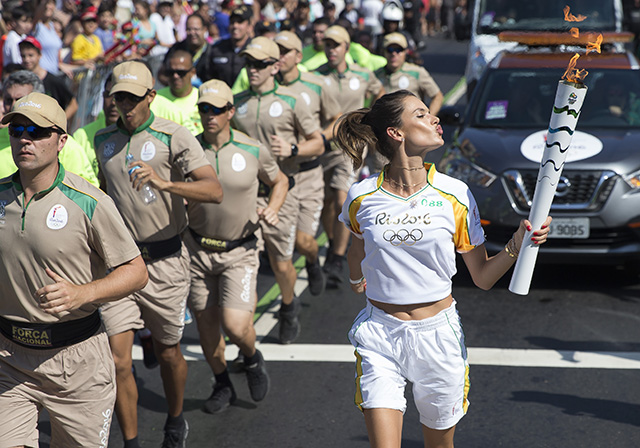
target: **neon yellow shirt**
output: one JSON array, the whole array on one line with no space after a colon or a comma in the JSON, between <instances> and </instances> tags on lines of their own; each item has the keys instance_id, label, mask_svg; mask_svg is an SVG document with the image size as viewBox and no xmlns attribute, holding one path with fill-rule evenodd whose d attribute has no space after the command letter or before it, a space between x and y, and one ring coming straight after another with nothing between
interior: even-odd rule
<instances>
[{"instance_id":1,"label":"neon yellow shirt","mask_svg":"<svg viewBox=\"0 0 640 448\"><path fill-rule=\"evenodd\" d=\"M180 124L185 127L194 135L198 135L203 132L200 115L197 106L197 101L199 97L198 90L199 89L193 88L188 96L181 98L175 97L172 93L170 87L165 87L165 88L158 90L156 98L160 96L165 98L172 102L174 109L178 109L181 113L183 121Z\"/></svg>"},{"instance_id":2,"label":"neon yellow shirt","mask_svg":"<svg viewBox=\"0 0 640 448\"><path fill-rule=\"evenodd\" d=\"M345 57L345 61L350 65L355 63L372 71L374 71L382 67L386 66L387 62L386 58L373 54L361 45L357 43L351 43L349 52ZM322 65L328 62L326 55L323 50L319 51L315 49L313 45L309 45L303 48L302 56L303 54L302 64L310 71L315 70Z\"/></svg>"},{"instance_id":3,"label":"neon yellow shirt","mask_svg":"<svg viewBox=\"0 0 640 448\"><path fill-rule=\"evenodd\" d=\"M99 187L98 178L92 167L91 163L87 157L83 147L69 134L66 144L58 156L59 160L63 165L67 171L74 173L84 178L96 187ZM17 169L12 156L8 131L8 127L0 128L0 178L7 177L14 173Z\"/></svg>"}]
</instances>

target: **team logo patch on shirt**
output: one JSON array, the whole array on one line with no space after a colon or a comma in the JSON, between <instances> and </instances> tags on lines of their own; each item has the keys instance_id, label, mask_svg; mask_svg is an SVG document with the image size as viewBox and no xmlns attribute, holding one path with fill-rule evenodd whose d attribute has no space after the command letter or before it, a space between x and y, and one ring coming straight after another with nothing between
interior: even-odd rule
<instances>
[{"instance_id":1,"label":"team logo patch on shirt","mask_svg":"<svg viewBox=\"0 0 640 448\"><path fill-rule=\"evenodd\" d=\"M360 82L358 78L351 78L349 82L349 85L350 89L355 91L359 89L360 87Z\"/></svg>"},{"instance_id":2,"label":"team logo patch on shirt","mask_svg":"<svg viewBox=\"0 0 640 448\"><path fill-rule=\"evenodd\" d=\"M65 207L60 204L55 204L50 210L48 214L46 219L46 223L47 227L53 230L57 230L61 229L65 227L68 221L68 213Z\"/></svg>"},{"instance_id":3,"label":"team logo patch on shirt","mask_svg":"<svg viewBox=\"0 0 640 448\"><path fill-rule=\"evenodd\" d=\"M310 105L311 103L311 99L307 92L303 92L302 91L301 96L307 105Z\"/></svg>"},{"instance_id":4,"label":"team logo patch on shirt","mask_svg":"<svg viewBox=\"0 0 640 448\"><path fill-rule=\"evenodd\" d=\"M239 153L235 153L232 158L231 163L232 169L237 172L241 172L245 169L247 165L246 160L243 155Z\"/></svg>"},{"instance_id":5,"label":"team logo patch on shirt","mask_svg":"<svg viewBox=\"0 0 640 448\"><path fill-rule=\"evenodd\" d=\"M115 142L107 142L109 143L105 143L103 150L103 155L105 158L109 158L114 155L115 147Z\"/></svg>"},{"instance_id":6,"label":"team logo patch on shirt","mask_svg":"<svg viewBox=\"0 0 640 448\"><path fill-rule=\"evenodd\" d=\"M410 82L408 77L406 76L402 76L399 78L398 85L400 89L407 89L409 86Z\"/></svg>"},{"instance_id":7,"label":"team logo patch on shirt","mask_svg":"<svg viewBox=\"0 0 640 448\"><path fill-rule=\"evenodd\" d=\"M283 108L281 103L276 101L277 102L272 103L269 109L269 115L272 117L277 117L281 116L283 112Z\"/></svg>"},{"instance_id":8,"label":"team logo patch on shirt","mask_svg":"<svg viewBox=\"0 0 640 448\"><path fill-rule=\"evenodd\" d=\"M239 116L243 116L247 114L248 112L248 103L243 103L236 109Z\"/></svg>"},{"instance_id":9,"label":"team logo patch on shirt","mask_svg":"<svg viewBox=\"0 0 640 448\"><path fill-rule=\"evenodd\" d=\"M153 142L147 141L149 142L145 142L142 148L140 157L142 161L147 161L151 160L155 157L156 153L156 148Z\"/></svg>"}]
</instances>

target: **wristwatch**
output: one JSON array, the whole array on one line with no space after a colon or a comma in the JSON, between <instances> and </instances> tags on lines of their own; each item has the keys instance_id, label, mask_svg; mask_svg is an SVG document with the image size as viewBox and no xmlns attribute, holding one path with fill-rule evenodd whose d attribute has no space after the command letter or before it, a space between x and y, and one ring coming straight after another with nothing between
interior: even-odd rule
<instances>
[{"instance_id":1,"label":"wristwatch","mask_svg":"<svg viewBox=\"0 0 640 448\"><path fill-rule=\"evenodd\" d=\"M289 157L294 157L298 155L299 151L299 149L298 147L295 143L291 145L291 153Z\"/></svg>"}]
</instances>

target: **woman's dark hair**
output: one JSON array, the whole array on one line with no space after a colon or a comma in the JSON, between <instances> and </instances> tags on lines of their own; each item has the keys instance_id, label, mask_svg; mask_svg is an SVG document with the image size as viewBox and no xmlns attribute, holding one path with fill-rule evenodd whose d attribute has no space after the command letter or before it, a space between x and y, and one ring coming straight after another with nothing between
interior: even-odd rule
<instances>
[{"instance_id":1,"label":"woman's dark hair","mask_svg":"<svg viewBox=\"0 0 640 448\"><path fill-rule=\"evenodd\" d=\"M410 96L416 97L413 93L407 90L401 90L385 95L378 99L371 108L364 108L347 113L338 120L334 134L336 143L352 161L355 171L363 165L363 154L366 147L375 148L381 155L390 160L393 158L395 149L391 146L387 131L388 127L400 127L402 123L402 114L404 110L404 100Z\"/></svg>"}]
</instances>

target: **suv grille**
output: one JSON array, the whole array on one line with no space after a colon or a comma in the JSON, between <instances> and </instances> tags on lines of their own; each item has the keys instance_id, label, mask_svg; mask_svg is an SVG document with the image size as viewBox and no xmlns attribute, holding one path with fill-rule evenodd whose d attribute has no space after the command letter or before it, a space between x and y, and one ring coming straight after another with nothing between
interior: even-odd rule
<instances>
[{"instance_id":1,"label":"suv grille","mask_svg":"<svg viewBox=\"0 0 640 448\"><path fill-rule=\"evenodd\" d=\"M617 179L615 171L602 171L564 170L561 176L557 191L551 207L552 210L581 210L596 211L602 208L608 197ZM538 170L512 170L504 173L503 177L505 182L508 194L513 198L521 210L529 210L532 202L537 181Z\"/></svg>"}]
</instances>

